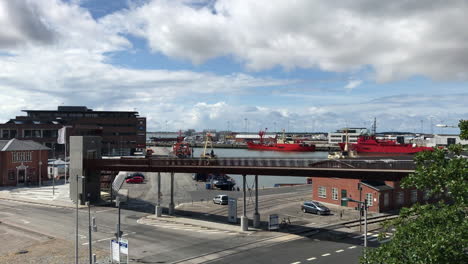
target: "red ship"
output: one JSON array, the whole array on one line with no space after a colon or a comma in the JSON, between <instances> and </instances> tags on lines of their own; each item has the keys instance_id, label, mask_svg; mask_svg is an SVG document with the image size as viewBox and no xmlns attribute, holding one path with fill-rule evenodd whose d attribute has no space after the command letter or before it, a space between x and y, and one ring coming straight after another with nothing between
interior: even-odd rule
<instances>
[{"instance_id":1,"label":"red ship","mask_svg":"<svg viewBox=\"0 0 468 264\"><path fill-rule=\"evenodd\" d=\"M355 151L358 153L391 153L412 154L423 151L432 151L434 148L428 147L417 146L412 144L401 144L393 140L380 140L373 136L360 136L357 141L357 143L348 144L350 149ZM344 151L346 143L339 143L340 148Z\"/></svg>"},{"instance_id":2,"label":"red ship","mask_svg":"<svg viewBox=\"0 0 468 264\"><path fill-rule=\"evenodd\" d=\"M260 143L247 142L248 149L255 150L279 151L284 151L307 152L311 152L315 151L315 145L311 144L307 144L303 142L289 142L284 140L284 132L283 135L283 139L279 140L275 137L274 141L269 142L265 142L264 138L263 138L266 132L261 130L259 133L260 139Z\"/></svg>"}]
</instances>

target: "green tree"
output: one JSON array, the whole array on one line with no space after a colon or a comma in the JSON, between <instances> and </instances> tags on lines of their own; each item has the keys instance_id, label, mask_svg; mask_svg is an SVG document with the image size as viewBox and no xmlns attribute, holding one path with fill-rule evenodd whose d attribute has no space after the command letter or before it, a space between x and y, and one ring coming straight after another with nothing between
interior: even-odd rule
<instances>
[{"instance_id":1,"label":"green tree","mask_svg":"<svg viewBox=\"0 0 468 264\"><path fill-rule=\"evenodd\" d=\"M467 213L468 183L468 159L460 155L462 149L460 145L452 145L448 150L436 149L431 152L418 153L415 158L416 167L415 172L402 180L402 187L407 188L415 187L420 190L426 190L428 195L444 198L436 204L415 205L410 208L401 209L399 218L385 223L384 228L396 228L393 239L377 248L368 250L360 263L381 263L392 264L396 263L427 264L441 264L468 263L468 217ZM468 132L468 120L460 121L461 138L466 136ZM381 238L385 237L382 233Z\"/></svg>"},{"instance_id":2,"label":"green tree","mask_svg":"<svg viewBox=\"0 0 468 264\"><path fill-rule=\"evenodd\" d=\"M468 120L460 120L459 122L460 134L460 138L463 139L468 140Z\"/></svg>"}]
</instances>

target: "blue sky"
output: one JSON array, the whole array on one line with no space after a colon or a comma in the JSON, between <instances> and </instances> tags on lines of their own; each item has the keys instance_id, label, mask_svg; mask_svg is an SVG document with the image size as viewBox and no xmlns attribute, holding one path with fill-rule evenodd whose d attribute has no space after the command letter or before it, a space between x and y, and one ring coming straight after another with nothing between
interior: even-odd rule
<instances>
[{"instance_id":1,"label":"blue sky","mask_svg":"<svg viewBox=\"0 0 468 264\"><path fill-rule=\"evenodd\" d=\"M423 132L456 133L458 129L440 129L433 125L440 123L452 125L468 117L468 82L468 48L465 41L468 35L462 24L467 7L460 1L411 4L406 1L395 1L374 5L371 0L349 1L303 1L191 0L68 0L23 0L0 3L0 21L6 28L0 34L0 65L4 70L0 75L0 86L2 101L0 120L4 121L21 114L20 109L54 109L59 105L84 105L97 110L136 110L148 118L149 131L167 129L227 129L256 131L267 127L271 130L289 127L290 131L332 131L345 126L370 126L374 117L378 118L378 131L404 131Z\"/></svg>"}]
</instances>

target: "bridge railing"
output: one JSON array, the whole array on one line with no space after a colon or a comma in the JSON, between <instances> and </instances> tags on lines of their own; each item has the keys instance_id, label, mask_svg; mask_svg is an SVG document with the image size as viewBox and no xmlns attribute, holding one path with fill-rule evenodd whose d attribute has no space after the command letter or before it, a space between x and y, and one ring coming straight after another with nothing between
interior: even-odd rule
<instances>
[{"instance_id":1,"label":"bridge railing","mask_svg":"<svg viewBox=\"0 0 468 264\"><path fill-rule=\"evenodd\" d=\"M316 168L331 168L354 169L382 169L405 170L413 170L415 167L413 160L329 160L301 158L260 158L238 157L229 157L225 158L208 159L196 158L190 158L186 159L174 158L161 158L153 159L131 158L112 159L90 160L89 162L101 166L123 165L138 166L170 167L177 166L200 166L243 167L263 167L267 168L272 167Z\"/></svg>"}]
</instances>

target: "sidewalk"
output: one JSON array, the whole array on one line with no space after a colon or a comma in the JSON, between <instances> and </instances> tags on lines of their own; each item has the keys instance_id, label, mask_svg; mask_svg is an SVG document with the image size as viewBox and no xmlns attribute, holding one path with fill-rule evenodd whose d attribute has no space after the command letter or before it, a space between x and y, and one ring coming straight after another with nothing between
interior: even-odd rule
<instances>
[{"instance_id":1,"label":"sidewalk","mask_svg":"<svg viewBox=\"0 0 468 264\"><path fill-rule=\"evenodd\" d=\"M68 208L75 208L76 206L73 202L69 197L69 183L65 184L61 180L60 183L55 182L55 186L52 186L52 182L44 182L42 186L16 187L4 187L0 188L0 200L7 200L42 205L61 207ZM78 207L85 207L83 204Z\"/></svg>"}]
</instances>

